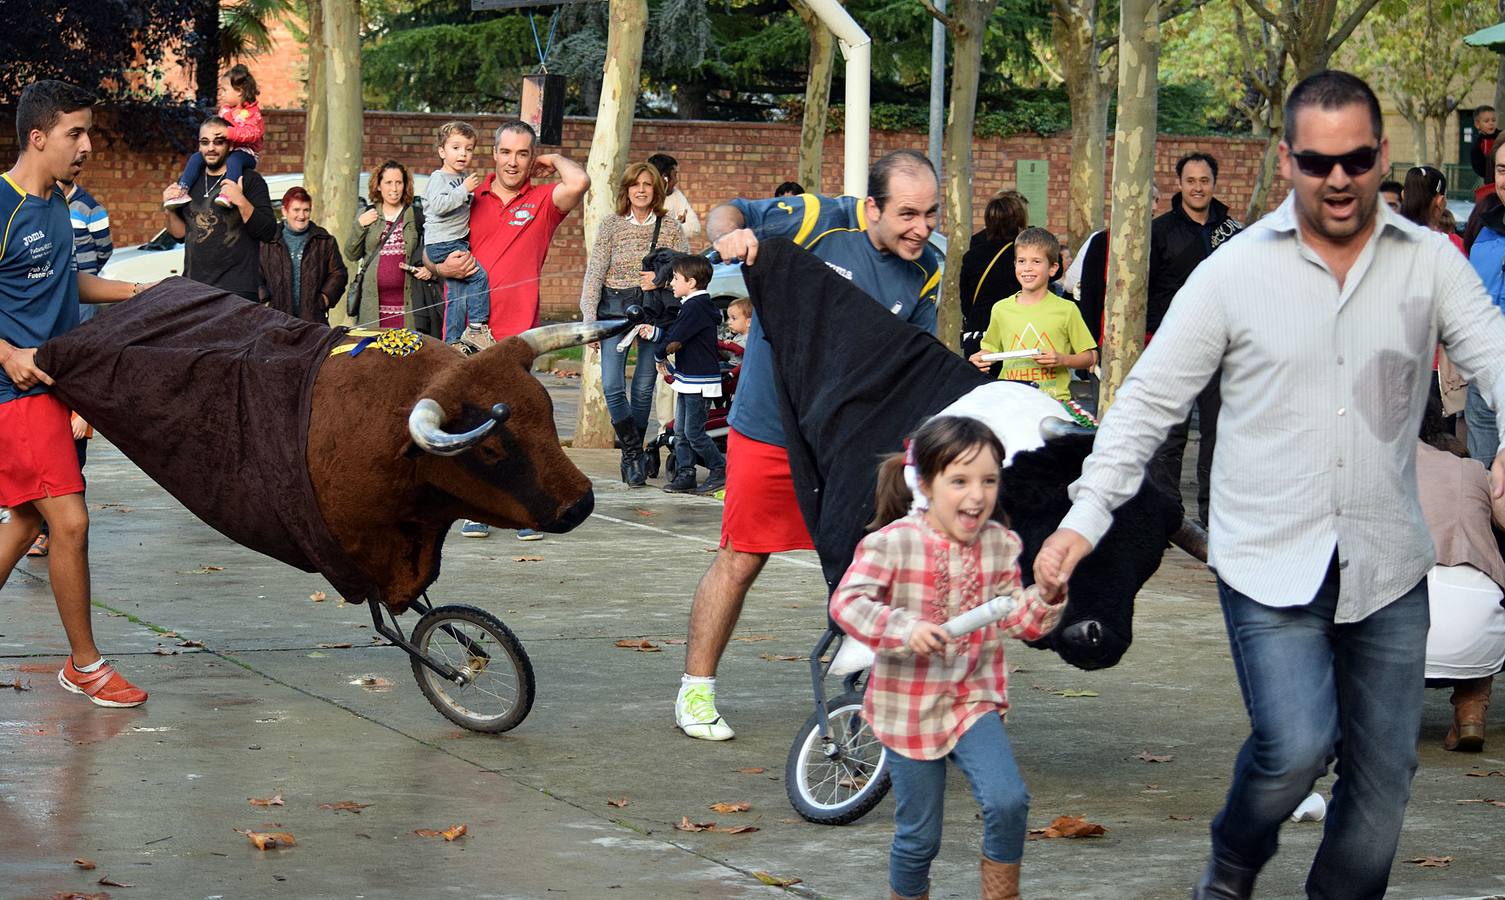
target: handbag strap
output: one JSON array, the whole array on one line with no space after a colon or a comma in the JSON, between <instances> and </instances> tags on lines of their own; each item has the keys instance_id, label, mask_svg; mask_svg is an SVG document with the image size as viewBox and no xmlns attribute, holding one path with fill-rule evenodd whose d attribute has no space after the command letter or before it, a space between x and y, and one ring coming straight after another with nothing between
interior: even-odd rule
<instances>
[{"instance_id":1,"label":"handbag strap","mask_svg":"<svg viewBox=\"0 0 1505 900\"><path fill-rule=\"evenodd\" d=\"M980 292L992 268L1011 246L1014 242L1010 241L1004 245L990 261L979 280L971 301L973 306L975 307Z\"/></svg>"},{"instance_id":2,"label":"handbag strap","mask_svg":"<svg viewBox=\"0 0 1505 900\"><path fill-rule=\"evenodd\" d=\"M355 281L357 284L361 283L372 259L379 257L382 248L390 237L393 231L402 224L404 216L409 207L404 207L392 221L388 222L375 246L375 251L362 259Z\"/></svg>"},{"instance_id":3,"label":"handbag strap","mask_svg":"<svg viewBox=\"0 0 1505 900\"><path fill-rule=\"evenodd\" d=\"M656 247L660 234L664 217L662 216L656 216L655 224L652 236L650 240L649 253L651 254Z\"/></svg>"}]
</instances>

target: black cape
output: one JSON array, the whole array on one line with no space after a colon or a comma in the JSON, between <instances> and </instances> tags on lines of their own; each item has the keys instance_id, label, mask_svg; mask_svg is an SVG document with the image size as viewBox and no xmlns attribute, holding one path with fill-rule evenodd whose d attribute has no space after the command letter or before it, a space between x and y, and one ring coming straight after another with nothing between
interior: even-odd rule
<instances>
[{"instance_id":1,"label":"black cape","mask_svg":"<svg viewBox=\"0 0 1505 900\"><path fill-rule=\"evenodd\" d=\"M306 451L313 388L320 366L346 331L308 323L227 292L183 278L170 278L135 298L106 309L83 326L41 346L35 363L56 380L53 391L154 480L207 524L238 543L307 572L320 572L347 600L365 600L375 589L332 538L321 515L308 469Z\"/></svg>"},{"instance_id":2,"label":"black cape","mask_svg":"<svg viewBox=\"0 0 1505 900\"><path fill-rule=\"evenodd\" d=\"M902 449L903 439L927 418L990 379L927 332L901 320L810 253L781 238L760 242L756 265L743 267L746 285L771 348L780 386L780 402L796 496L819 556L828 587L833 589L843 576L873 514L877 467L884 456Z\"/></svg>"}]
</instances>

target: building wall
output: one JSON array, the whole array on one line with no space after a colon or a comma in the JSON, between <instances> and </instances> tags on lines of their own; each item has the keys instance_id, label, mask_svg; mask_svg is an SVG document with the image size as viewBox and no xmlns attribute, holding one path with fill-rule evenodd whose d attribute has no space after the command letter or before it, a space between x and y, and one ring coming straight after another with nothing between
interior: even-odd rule
<instances>
[{"instance_id":1,"label":"building wall","mask_svg":"<svg viewBox=\"0 0 1505 900\"><path fill-rule=\"evenodd\" d=\"M635 122L630 158L640 160L657 151L669 152L680 160L682 188L703 219L711 206L735 196L767 196L778 183L795 177L799 125L652 120ZM176 177L184 160L169 152L134 152L99 139L80 181L108 207L118 247L145 241L163 227L160 191ZM1015 187L1015 160L1048 160L1048 228L1065 235L1069 169L1069 137L1063 134L1054 136L1023 135L975 140L974 217L979 228L984 205L995 191ZM1183 154L1197 149L1213 153L1220 161L1219 197L1242 219L1264 144L1256 139L1161 137L1157 145L1156 179L1162 191L1161 211L1167 209L1175 187L1174 161ZM416 171L431 171L439 165L431 144L437 128L449 115L371 112L366 115L364 165L366 172L392 157ZM558 232L545 269L542 292L546 316L561 317L576 314L586 255L579 212L570 215ZM265 153L258 169L266 174L301 171L304 116L302 110L269 110ZM583 165L592 135L593 121L585 118L567 119L562 153ZM826 139L823 191L840 192L841 134ZM872 135L873 156L899 148L924 148L925 135L877 132ZM471 117L481 134L480 159L489 160L496 117ZM0 156L14 155L14 138L0 129ZM1278 181L1270 196L1272 206L1284 198L1286 186ZM338 223L320 222L340 236Z\"/></svg>"}]
</instances>

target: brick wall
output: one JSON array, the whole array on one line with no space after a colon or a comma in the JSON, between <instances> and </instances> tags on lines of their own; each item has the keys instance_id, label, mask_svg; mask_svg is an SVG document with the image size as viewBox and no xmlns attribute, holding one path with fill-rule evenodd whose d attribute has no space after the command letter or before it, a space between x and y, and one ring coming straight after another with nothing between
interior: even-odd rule
<instances>
[{"instance_id":1,"label":"brick wall","mask_svg":"<svg viewBox=\"0 0 1505 900\"><path fill-rule=\"evenodd\" d=\"M732 196L767 196L778 183L796 176L799 125L651 120L635 124L630 158L640 159L662 149L681 160L681 185L703 218L710 206ZM137 153L100 140L81 180L108 208L118 246L143 242L161 229L160 192L181 171L182 159L168 152ZM1031 135L977 139L974 146L974 216L979 223L987 198L999 188L1013 187L1015 159L1045 159L1050 162L1048 226L1064 235L1068 192L1069 139L1064 134L1050 137ZM1163 137L1157 143L1156 179L1163 193L1162 211L1175 189L1174 160L1193 149L1211 152L1220 160L1219 196L1237 212L1247 204L1263 143L1249 138ZM438 167L431 145L433 133L448 115L371 112L366 115L364 167L368 171L391 157L420 172ZM586 254L579 212L569 216L558 232L546 266L542 287L545 316L568 316L576 310ZM260 167L265 174L300 171L304 114L297 110L270 110L265 155ZM584 164L594 124L589 118L570 118L566 123L562 153ZM828 193L840 192L842 146L840 134L827 137L822 189ZM924 148L925 135L875 132L873 136L873 155L905 147ZM490 135L500 118L471 116L481 135L480 159L490 159ZM15 147L9 129L0 129L0 157L14 159ZM1286 186L1277 182L1271 202L1284 198Z\"/></svg>"}]
</instances>

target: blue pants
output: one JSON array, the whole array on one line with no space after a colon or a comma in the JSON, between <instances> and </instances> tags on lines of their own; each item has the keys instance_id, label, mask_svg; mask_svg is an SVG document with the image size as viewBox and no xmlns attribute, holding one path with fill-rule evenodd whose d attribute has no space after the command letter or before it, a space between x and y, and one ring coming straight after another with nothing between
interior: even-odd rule
<instances>
[{"instance_id":1,"label":"blue pants","mask_svg":"<svg viewBox=\"0 0 1505 900\"><path fill-rule=\"evenodd\" d=\"M1465 408L1465 418L1467 425L1467 444L1470 457L1477 459L1484 467L1489 467L1498 451L1497 421L1495 411L1490 408L1475 385L1471 382L1467 388Z\"/></svg>"},{"instance_id":2,"label":"blue pants","mask_svg":"<svg viewBox=\"0 0 1505 900\"><path fill-rule=\"evenodd\" d=\"M244 171L255 168L257 159L249 153L241 150L230 150L226 158L226 166L225 179L231 181L239 181ZM178 183L186 189L191 189L193 182L197 180L204 171L205 162L201 153L195 151L189 158Z\"/></svg>"},{"instance_id":3,"label":"blue pants","mask_svg":"<svg viewBox=\"0 0 1505 900\"><path fill-rule=\"evenodd\" d=\"M1425 644L1430 621L1426 580L1395 601L1358 622L1334 624L1340 570L1334 565L1315 597L1307 605L1281 608L1263 606L1219 580L1219 591L1237 675L1253 730L1238 754L1226 804L1211 825L1213 856L1226 865L1257 872L1277 851L1279 828L1336 756L1338 775L1319 847L1305 887L1310 898L1377 897L1384 895L1417 762L1417 742L1423 700Z\"/></svg>"},{"instance_id":4,"label":"blue pants","mask_svg":"<svg viewBox=\"0 0 1505 900\"><path fill-rule=\"evenodd\" d=\"M982 854L994 862L1017 863L1022 857L1030 798L1014 759L1000 715L988 714L979 719L961 738L948 756L968 778L981 809L984 826ZM888 755L896 807L896 831L890 854L890 888L902 897L916 897L928 891L930 864L939 851L942 827L947 758L935 760L914 760L890 751Z\"/></svg>"},{"instance_id":5,"label":"blue pants","mask_svg":"<svg viewBox=\"0 0 1505 900\"><path fill-rule=\"evenodd\" d=\"M447 290L445 310L444 341L452 343L459 340L467 324L474 326L488 325L490 310L489 296L490 292L488 274L477 262L477 270L465 279L445 279ZM467 239L425 244L425 253L431 262L438 264L453 252L470 250Z\"/></svg>"},{"instance_id":6,"label":"blue pants","mask_svg":"<svg viewBox=\"0 0 1505 900\"><path fill-rule=\"evenodd\" d=\"M631 396L629 401L625 370L629 349L619 351L617 347L621 336L613 336L601 340L601 377L604 396L612 423L619 422L629 418L633 419L640 430L645 430L651 409L657 372L653 362L654 344L641 338L636 339L637 359L631 385Z\"/></svg>"},{"instance_id":7,"label":"blue pants","mask_svg":"<svg viewBox=\"0 0 1505 900\"><path fill-rule=\"evenodd\" d=\"M675 407L675 457L678 470L694 470L697 454L711 471L724 470L726 461L715 443L706 433L707 401L703 395L677 393Z\"/></svg>"}]
</instances>

